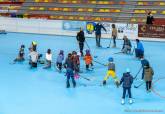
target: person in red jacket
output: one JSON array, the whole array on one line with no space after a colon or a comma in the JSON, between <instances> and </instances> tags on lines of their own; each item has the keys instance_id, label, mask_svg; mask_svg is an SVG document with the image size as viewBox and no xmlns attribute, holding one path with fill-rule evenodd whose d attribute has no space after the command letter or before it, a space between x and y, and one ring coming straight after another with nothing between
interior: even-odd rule
<instances>
[{"instance_id":1,"label":"person in red jacket","mask_svg":"<svg viewBox=\"0 0 165 114\"><path fill-rule=\"evenodd\" d=\"M73 51L72 54L71 60L72 58L74 68L75 74L79 72L80 70L80 65L79 54L78 56L76 51Z\"/></svg>"}]
</instances>

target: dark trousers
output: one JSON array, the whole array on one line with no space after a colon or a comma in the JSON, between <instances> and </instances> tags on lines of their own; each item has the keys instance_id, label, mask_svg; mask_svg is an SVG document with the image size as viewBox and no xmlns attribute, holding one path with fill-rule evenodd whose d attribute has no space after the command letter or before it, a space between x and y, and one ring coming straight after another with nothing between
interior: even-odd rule
<instances>
[{"instance_id":1,"label":"dark trousers","mask_svg":"<svg viewBox=\"0 0 165 114\"><path fill-rule=\"evenodd\" d=\"M149 91L147 90L151 89L152 81L146 81L146 90Z\"/></svg>"},{"instance_id":2,"label":"dark trousers","mask_svg":"<svg viewBox=\"0 0 165 114\"><path fill-rule=\"evenodd\" d=\"M96 46L100 47L101 45L100 44L101 34L96 34Z\"/></svg>"},{"instance_id":3,"label":"dark trousers","mask_svg":"<svg viewBox=\"0 0 165 114\"><path fill-rule=\"evenodd\" d=\"M131 88L129 87L130 88L123 87L123 94L122 98L125 99L126 94L128 91L129 98L132 98L131 92Z\"/></svg>"},{"instance_id":4,"label":"dark trousers","mask_svg":"<svg viewBox=\"0 0 165 114\"><path fill-rule=\"evenodd\" d=\"M31 69L32 67L36 68L37 67L37 63L33 62L31 62Z\"/></svg>"},{"instance_id":5,"label":"dark trousers","mask_svg":"<svg viewBox=\"0 0 165 114\"><path fill-rule=\"evenodd\" d=\"M62 63L58 63L57 61L56 65L60 71L61 69L62 71Z\"/></svg>"},{"instance_id":6,"label":"dark trousers","mask_svg":"<svg viewBox=\"0 0 165 114\"><path fill-rule=\"evenodd\" d=\"M79 42L79 47L81 55L82 57L83 55L84 42Z\"/></svg>"},{"instance_id":7,"label":"dark trousers","mask_svg":"<svg viewBox=\"0 0 165 114\"><path fill-rule=\"evenodd\" d=\"M135 49L135 53L136 57L141 58L144 56L144 51L138 50L140 49Z\"/></svg>"},{"instance_id":8,"label":"dark trousers","mask_svg":"<svg viewBox=\"0 0 165 114\"><path fill-rule=\"evenodd\" d=\"M144 79L144 67L142 70L142 75L141 79Z\"/></svg>"},{"instance_id":9,"label":"dark trousers","mask_svg":"<svg viewBox=\"0 0 165 114\"><path fill-rule=\"evenodd\" d=\"M75 73L78 73L80 70L80 65L75 63L74 65L74 69Z\"/></svg>"},{"instance_id":10,"label":"dark trousers","mask_svg":"<svg viewBox=\"0 0 165 114\"><path fill-rule=\"evenodd\" d=\"M66 75L67 77L67 82L66 80L67 87L70 87L70 77L72 80L73 85L75 88L76 84L74 77L74 74L72 69L67 69Z\"/></svg>"},{"instance_id":11,"label":"dark trousers","mask_svg":"<svg viewBox=\"0 0 165 114\"><path fill-rule=\"evenodd\" d=\"M86 64L86 69L89 69L89 65L93 66L93 63L89 64Z\"/></svg>"},{"instance_id":12,"label":"dark trousers","mask_svg":"<svg viewBox=\"0 0 165 114\"><path fill-rule=\"evenodd\" d=\"M115 47L116 45L116 36L113 36L113 43Z\"/></svg>"}]
</instances>

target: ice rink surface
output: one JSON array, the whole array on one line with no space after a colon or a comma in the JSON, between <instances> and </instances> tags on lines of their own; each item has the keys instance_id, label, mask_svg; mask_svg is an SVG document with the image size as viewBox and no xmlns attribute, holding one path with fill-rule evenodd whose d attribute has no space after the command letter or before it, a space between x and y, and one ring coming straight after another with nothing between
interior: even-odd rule
<instances>
[{"instance_id":1,"label":"ice rink surface","mask_svg":"<svg viewBox=\"0 0 165 114\"><path fill-rule=\"evenodd\" d=\"M85 65L83 59L81 59L81 70L84 72L79 75L86 77L92 80L90 81L80 78L77 80L77 87L75 88L66 89L66 80L65 73L61 73L57 72L53 64L52 69L43 70L43 65L39 65L37 69L30 69L28 63L28 49L32 41L36 41L38 45L38 52L44 55L48 48L52 49L53 55L53 62L55 62L57 55L61 49L65 51L65 57L67 56L68 52L72 52L74 50L78 51L79 50L77 42L75 37L61 36L41 35L29 34L13 33L9 33L6 35L0 35L0 104L0 114L128 114L126 113L133 114L133 113L140 114L144 114L144 112L150 114L154 112L153 114L165 114L165 68L165 42L142 42L144 46L145 50L145 56L149 61L155 72L154 79L155 83L154 84L154 92L147 93L145 89L145 83L140 87L136 89L133 86L142 83L139 79L141 78L141 72L138 76L138 80L135 80L133 84L132 89L132 94L134 99L134 103L130 106L126 101L126 105L121 105L122 87L118 88L114 85L112 78L109 78L108 85L104 87L100 86L104 77L106 74L107 68L101 65L94 62L94 71L85 71ZM122 46L122 40L117 41L117 48L106 48L109 44L109 39L102 39L101 42L103 48L97 48L95 45L95 39L87 38L86 40L90 47L93 56L97 56L98 57L93 59L105 64L109 61L106 60L110 57L113 57L116 64L116 72L118 77L121 78L122 74L127 67L131 69L131 73L134 77L141 66L141 62L134 57L135 56L120 54L114 54L115 52L119 52ZM26 60L24 63L10 64L17 55L19 48L21 44L25 44ZM131 45L135 46L135 42L133 40ZM88 48L85 44L85 49L89 49Z\"/></svg>"}]
</instances>

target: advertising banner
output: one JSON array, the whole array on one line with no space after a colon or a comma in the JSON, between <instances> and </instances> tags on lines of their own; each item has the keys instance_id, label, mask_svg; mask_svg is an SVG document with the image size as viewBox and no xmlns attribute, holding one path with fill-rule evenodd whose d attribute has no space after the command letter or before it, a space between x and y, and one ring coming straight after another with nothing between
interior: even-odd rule
<instances>
[{"instance_id":1,"label":"advertising banner","mask_svg":"<svg viewBox=\"0 0 165 114\"><path fill-rule=\"evenodd\" d=\"M138 34L139 37L156 38L165 38L165 26L151 25L139 25Z\"/></svg>"}]
</instances>

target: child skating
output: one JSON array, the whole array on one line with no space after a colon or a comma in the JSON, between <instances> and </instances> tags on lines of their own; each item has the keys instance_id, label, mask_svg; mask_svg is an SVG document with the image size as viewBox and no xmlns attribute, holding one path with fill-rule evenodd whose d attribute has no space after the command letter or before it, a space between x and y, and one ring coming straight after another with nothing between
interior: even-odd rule
<instances>
[{"instance_id":1,"label":"child skating","mask_svg":"<svg viewBox=\"0 0 165 114\"><path fill-rule=\"evenodd\" d=\"M126 94L128 91L129 99L129 103L132 104L133 103L131 91L131 86L133 82L133 77L130 73L130 69L127 68L125 73L123 73L123 75L120 81L120 84L122 84L123 90L123 94L121 104L124 105L125 104L125 100Z\"/></svg>"},{"instance_id":2,"label":"child skating","mask_svg":"<svg viewBox=\"0 0 165 114\"><path fill-rule=\"evenodd\" d=\"M106 83L106 82L110 76L113 78L115 83L118 88L120 83L116 75L115 70L115 65L114 61L112 57L111 56L108 60L109 62L107 66L108 66L108 70L106 76L104 77L103 84L105 87Z\"/></svg>"},{"instance_id":3,"label":"child skating","mask_svg":"<svg viewBox=\"0 0 165 114\"><path fill-rule=\"evenodd\" d=\"M93 69L93 65L92 61L93 59L90 53L90 50L86 50L86 55L85 53L84 59L86 66L86 70L90 70L89 68L91 65L91 69Z\"/></svg>"}]
</instances>

